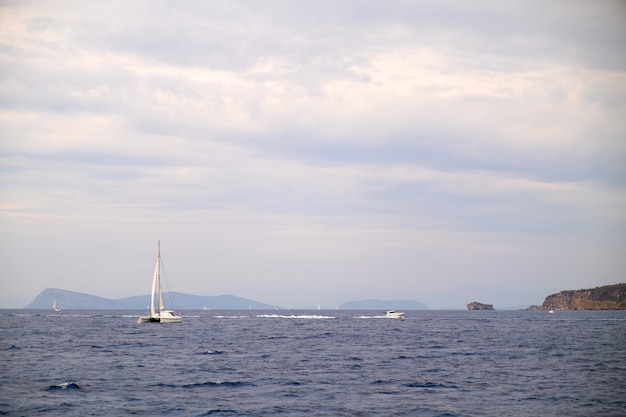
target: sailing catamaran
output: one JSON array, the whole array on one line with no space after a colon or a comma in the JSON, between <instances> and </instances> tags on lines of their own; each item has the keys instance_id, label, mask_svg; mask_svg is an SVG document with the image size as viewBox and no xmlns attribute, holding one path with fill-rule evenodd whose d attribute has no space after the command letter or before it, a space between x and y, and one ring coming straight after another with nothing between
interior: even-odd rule
<instances>
[{"instance_id":1,"label":"sailing catamaran","mask_svg":"<svg viewBox=\"0 0 626 417\"><path fill-rule=\"evenodd\" d=\"M57 306L56 298L54 298L53 301L53 310L56 312L58 312L62 310L62 308Z\"/></svg>"},{"instance_id":2,"label":"sailing catamaran","mask_svg":"<svg viewBox=\"0 0 626 417\"><path fill-rule=\"evenodd\" d=\"M167 310L166 311L162 295L161 276L160 240L158 244L156 265L152 285L150 308L150 315L146 316L140 317L139 322L142 323L150 322L169 323L177 323L182 322L182 316L172 310ZM158 298L158 313L155 308L155 294Z\"/></svg>"}]
</instances>

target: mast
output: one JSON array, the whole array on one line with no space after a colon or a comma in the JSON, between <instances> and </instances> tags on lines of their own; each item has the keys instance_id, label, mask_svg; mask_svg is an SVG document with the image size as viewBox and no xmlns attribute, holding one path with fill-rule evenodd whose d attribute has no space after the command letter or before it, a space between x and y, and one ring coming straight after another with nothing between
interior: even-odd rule
<instances>
[{"instance_id":1,"label":"mast","mask_svg":"<svg viewBox=\"0 0 626 417\"><path fill-rule=\"evenodd\" d=\"M164 301L163 300L162 293L160 267L161 263L160 258L160 240L158 243L157 262L155 274L156 276L158 292L159 304L159 311L161 311L165 309Z\"/></svg>"},{"instance_id":2,"label":"mast","mask_svg":"<svg viewBox=\"0 0 626 417\"><path fill-rule=\"evenodd\" d=\"M157 260L155 270L153 277L152 288L151 292L150 307L151 316L154 316L156 312L155 310L154 301L155 295L155 291L157 287L157 283L160 278L160 269L159 265L160 257L160 243L159 241L157 255Z\"/></svg>"}]
</instances>

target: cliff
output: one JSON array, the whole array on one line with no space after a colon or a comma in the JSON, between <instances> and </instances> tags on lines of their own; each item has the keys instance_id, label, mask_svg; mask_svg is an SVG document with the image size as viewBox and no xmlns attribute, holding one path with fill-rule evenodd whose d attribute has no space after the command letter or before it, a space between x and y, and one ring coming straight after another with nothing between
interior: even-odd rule
<instances>
[{"instance_id":1,"label":"cliff","mask_svg":"<svg viewBox=\"0 0 626 417\"><path fill-rule=\"evenodd\" d=\"M468 310L495 310L492 304L485 304L477 302L473 302L468 304L467 305Z\"/></svg>"},{"instance_id":2,"label":"cliff","mask_svg":"<svg viewBox=\"0 0 626 417\"><path fill-rule=\"evenodd\" d=\"M620 282L620 284L598 287L591 289L572 290L562 291L558 293L547 296L539 309L544 310L626 310L626 284Z\"/></svg>"}]
</instances>

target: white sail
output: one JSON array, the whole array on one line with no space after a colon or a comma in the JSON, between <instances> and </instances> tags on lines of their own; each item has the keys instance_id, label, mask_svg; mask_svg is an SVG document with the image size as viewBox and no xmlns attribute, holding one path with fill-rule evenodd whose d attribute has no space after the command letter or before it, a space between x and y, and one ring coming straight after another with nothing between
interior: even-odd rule
<instances>
[{"instance_id":1,"label":"white sail","mask_svg":"<svg viewBox=\"0 0 626 417\"><path fill-rule=\"evenodd\" d=\"M159 311L161 311L165 310L165 306L163 300L162 294L161 279L161 273L160 268L161 270L160 244L160 240L158 243L157 258L157 260L155 270L155 276L157 283L157 287L159 306Z\"/></svg>"},{"instance_id":2,"label":"white sail","mask_svg":"<svg viewBox=\"0 0 626 417\"><path fill-rule=\"evenodd\" d=\"M167 323L182 322L182 316L179 314L171 310L166 310L162 295L161 276L161 267L160 244L159 240L157 250L157 257L155 269L152 282L150 309L150 316L141 317L138 322L156 322ZM155 304L155 296L158 297L158 312L156 311Z\"/></svg>"},{"instance_id":3,"label":"white sail","mask_svg":"<svg viewBox=\"0 0 626 417\"><path fill-rule=\"evenodd\" d=\"M157 257L155 269L153 277L151 293L150 304L150 308L151 316L155 316L156 314L155 306L154 301L155 295L155 291L158 291L160 294L160 242L159 240L157 251ZM159 305L159 310L161 309Z\"/></svg>"}]
</instances>

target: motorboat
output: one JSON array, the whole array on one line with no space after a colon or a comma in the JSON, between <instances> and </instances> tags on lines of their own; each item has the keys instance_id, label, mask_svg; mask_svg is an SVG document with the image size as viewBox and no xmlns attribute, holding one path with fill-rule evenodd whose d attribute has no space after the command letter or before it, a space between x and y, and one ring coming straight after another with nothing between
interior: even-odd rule
<instances>
[{"instance_id":1,"label":"motorboat","mask_svg":"<svg viewBox=\"0 0 626 417\"><path fill-rule=\"evenodd\" d=\"M390 310L386 312L386 317L388 318L392 318L403 319L405 314L404 312L399 312L395 310Z\"/></svg>"}]
</instances>

